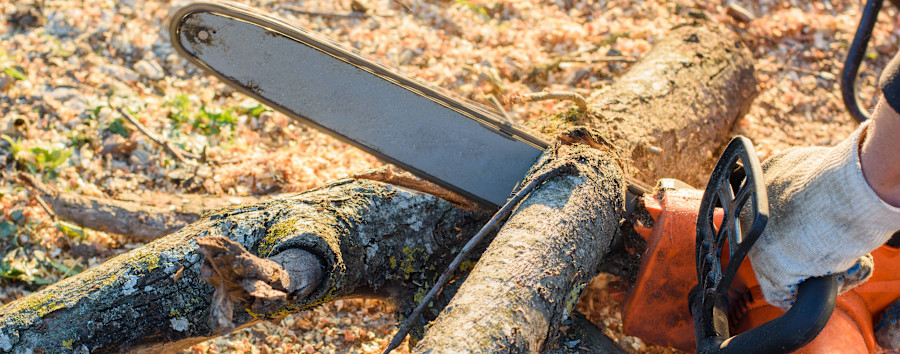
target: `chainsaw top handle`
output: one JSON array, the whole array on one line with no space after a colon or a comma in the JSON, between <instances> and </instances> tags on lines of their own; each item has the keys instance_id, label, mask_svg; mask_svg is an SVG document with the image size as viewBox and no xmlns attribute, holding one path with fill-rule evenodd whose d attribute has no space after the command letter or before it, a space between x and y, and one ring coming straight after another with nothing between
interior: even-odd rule
<instances>
[{"instance_id":1,"label":"chainsaw top handle","mask_svg":"<svg viewBox=\"0 0 900 354\"><path fill-rule=\"evenodd\" d=\"M837 295L837 281L835 275L808 279L800 284L794 304L785 314L739 335L730 338L727 318L729 302L728 290L743 260L764 229L768 218L768 200L761 168L750 139L738 136L731 141L718 161L708 183L702 199L697 224L696 255L698 284L689 294L690 310L694 320L697 353L782 353L793 352L809 342L823 329L834 309ZM724 212L721 227L716 228L713 217L718 208ZM728 261L723 270L722 250L726 248L727 240Z\"/></svg>"},{"instance_id":2,"label":"chainsaw top handle","mask_svg":"<svg viewBox=\"0 0 900 354\"><path fill-rule=\"evenodd\" d=\"M841 75L841 83L842 99L847 110L850 114L860 122L864 122L870 118L870 114L857 96L856 85L859 70L866 53L866 49L871 38L876 21L883 4L883 0L867 0L864 6L857 29L845 60ZM890 0L896 7L900 8L900 0Z\"/></svg>"}]
</instances>

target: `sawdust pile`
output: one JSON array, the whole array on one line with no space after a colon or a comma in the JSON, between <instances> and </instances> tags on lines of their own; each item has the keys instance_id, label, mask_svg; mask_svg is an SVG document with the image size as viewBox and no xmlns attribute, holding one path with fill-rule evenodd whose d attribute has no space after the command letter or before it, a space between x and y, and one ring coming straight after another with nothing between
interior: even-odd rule
<instances>
[{"instance_id":1,"label":"sawdust pile","mask_svg":"<svg viewBox=\"0 0 900 354\"><path fill-rule=\"evenodd\" d=\"M0 2L3 25L0 29L0 187L0 299L5 303L139 245L122 236L87 230L50 218L27 190L13 179L16 169L29 171L60 188L87 195L108 197L144 191L246 195L302 191L381 164L375 158L301 125L249 99L199 71L174 53L164 26L166 18L180 3L144 0L26 0ZM277 1L255 0L246 3L275 13L293 23L317 31L421 79L477 101L486 102L491 94L505 104L511 95L549 89L583 93L611 83L673 26L700 18L725 23L739 33L756 56L761 95L735 132L753 138L761 158L794 145L834 144L848 135L857 125L843 110L839 90L839 72L862 8L863 1L743 1L439 0L399 0ZM379 352L395 329L383 303L371 300L343 300L285 319L280 323L261 324L193 347L192 352ZM861 94L871 105L877 74L897 49L896 10L885 4L861 73ZM637 352L664 351L622 334L618 304L607 296L607 277L592 283L593 293L579 305L627 349ZM148 129L179 148L218 163L201 165L179 162L139 132L118 113L119 108L130 111ZM505 107L516 120L525 121L566 108L567 103L541 102ZM733 17L726 13L730 4L742 6L747 12Z\"/></svg>"}]
</instances>

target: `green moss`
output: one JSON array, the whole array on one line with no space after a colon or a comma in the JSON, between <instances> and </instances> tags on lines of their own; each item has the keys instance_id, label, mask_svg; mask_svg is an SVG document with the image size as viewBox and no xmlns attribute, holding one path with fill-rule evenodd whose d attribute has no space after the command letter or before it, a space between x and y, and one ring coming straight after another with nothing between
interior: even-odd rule
<instances>
[{"instance_id":1,"label":"green moss","mask_svg":"<svg viewBox=\"0 0 900 354\"><path fill-rule=\"evenodd\" d=\"M427 257L428 253L424 249L418 248L412 248L408 246L401 250L404 256L401 262L400 267L404 279L409 279L413 273L417 272L418 268L416 262L417 258L423 258Z\"/></svg>"},{"instance_id":2,"label":"green moss","mask_svg":"<svg viewBox=\"0 0 900 354\"><path fill-rule=\"evenodd\" d=\"M246 312L254 318L259 319L272 319L281 317L290 314L298 312L301 309L293 305L289 304L271 313L255 313L249 309L245 308Z\"/></svg>"},{"instance_id":3,"label":"green moss","mask_svg":"<svg viewBox=\"0 0 900 354\"><path fill-rule=\"evenodd\" d=\"M170 316L175 317L181 316L181 312L175 309L176 308L171 308L169 312Z\"/></svg>"},{"instance_id":4,"label":"green moss","mask_svg":"<svg viewBox=\"0 0 900 354\"><path fill-rule=\"evenodd\" d=\"M159 267L160 258L158 254L154 250L150 249L145 250L140 248L139 251L134 251L137 252L126 260L127 264L131 265L133 269L140 270L145 270L148 272L153 270Z\"/></svg>"},{"instance_id":5,"label":"green moss","mask_svg":"<svg viewBox=\"0 0 900 354\"><path fill-rule=\"evenodd\" d=\"M563 112L556 113L542 119L529 122L525 124L528 128L536 131L543 135L544 138L551 139L555 139L558 132L565 131L575 126L580 125L583 118L583 113L578 110L578 108L574 106Z\"/></svg>"},{"instance_id":6,"label":"green moss","mask_svg":"<svg viewBox=\"0 0 900 354\"><path fill-rule=\"evenodd\" d=\"M396 258L392 257L390 257L389 260L391 268L392 269L396 269L397 263L397 262Z\"/></svg>"},{"instance_id":7,"label":"green moss","mask_svg":"<svg viewBox=\"0 0 900 354\"><path fill-rule=\"evenodd\" d=\"M268 256L272 251L277 243L287 237L291 233L296 230L297 218L291 218L280 222L269 229L265 238L258 248L258 254L263 257Z\"/></svg>"},{"instance_id":8,"label":"green moss","mask_svg":"<svg viewBox=\"0 0 900 354\"><path fill-rule=\"evenodd\" d=\"M312 302L308 304L304 305L302 309L309 309L322 304L330 302L336 299L337 298L333 293L333 289L332 289L324 296L320 299Z\"/></svg>"},{"instance_id":9,"label":"green moss","mask_svg":"<svg viewBox=\"0 0 900 354\"><path fill-rule=\"evenodd\" d=\"M114 285L116 281L120 277L116 274L109 274L109 277L101 283L100 287L103 288L109 287Z\"/></svg>"},{"instance_id":10,"label":"green moss","mask_svg":"<svg viewBox=\"0 0 900 354\"><path fill-rule=\"evenodd\" d=\"M588 283L581 283L575 285L568 295L566 303L566 315L571 314L580 297L582 291L587 284Z\"/></svg>"},{"instance_id":11,"label":"green moss","mask_svg":"<svg viewBox=\"0 0 900 354\"><path fill-rule=\"evenodd\" d=\"M22 300L22 307L35 312L40 318L54 311L65 307L65 304L60 301L53 294L47 293L39 293L34 296L27 297Z\"/></svg>"},{"instance_id":12,"label":"green moss","mask_svg":"<svg viewBox=\"0 0 900 354\"><path fill-rule=\"evenodd\" d=\"M414 296L414 302L418 304L419 303L424 299L425 295L427 295L429 287L431 286L425 286L418 288Z\"/></svg>"},{"instance_id":13,"label":"green moss","mask_svg":"<svg viewBox=\"0 0 900 354\"><path fill-rule=\"evenodd\" d=\"M468 260L461 262L461 263L459 267L459 272L469 272L474 268L477 263L477 261L469 260Z\"/></svg>"},{"instance_id":14,"label":"green moss","mask_svg":"<svg viewBox=\"0 0 900 354\"><path fill-rule=\"evenodd\" d=\"M62 346L66 348L71 350L72 348L72 344L74 343L74 339L70 339L68 340L62 341Z\"/></svg>"}]
</instances>

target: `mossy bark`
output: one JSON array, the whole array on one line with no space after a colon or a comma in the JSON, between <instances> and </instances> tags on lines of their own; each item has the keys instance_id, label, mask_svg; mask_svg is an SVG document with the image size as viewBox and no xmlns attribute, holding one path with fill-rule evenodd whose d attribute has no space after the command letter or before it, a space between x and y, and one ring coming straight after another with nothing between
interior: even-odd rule
<instances>
[{"instance_id":1,"label":"mossy bark","mask_svg":"<svg viewBox=\"0 0 900 354\"><path fill-rule=\"evenodd\" d=\"M375 182L347 180L298 195L245 206L222 209L204 216L201 220L171 235L119 256L103 264L0 308L0 350L17 352L29 350L55 352L86 350L93 352L115 352L139 350L169 351L222 334L210 320L210 305L214 288L201 278L200 270L203 260L195 239L205 236L223 236L235 241L258 256L271 257L284 250L296 247L308 250L317 255L326 274L321 286L308 296L270 313L249 313L245 308L235 308L232 318L238 327L347 296L365 295L403 302L412 301L412 291L433 281L442 266L448 265L454 253L485 219L485 215L459 210L443 199Z\"/></svg>"}]
</instances>

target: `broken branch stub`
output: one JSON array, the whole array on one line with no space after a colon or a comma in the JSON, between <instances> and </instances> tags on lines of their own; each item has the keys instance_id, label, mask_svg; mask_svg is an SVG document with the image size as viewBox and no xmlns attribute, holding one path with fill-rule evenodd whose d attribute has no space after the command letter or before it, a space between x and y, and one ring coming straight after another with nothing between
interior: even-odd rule
<instances>
[{"instance_id":1,"label":"broken branch stub","mask_svg":"<svg viewBox=\"0 0 900 354\"><path fill-rule=\"evenodd\" d=\"M201 277L216 288L213 299L209 324L219 332L229 332L235 327L232 316L234 307L242 307L256 314L266 314L273 313L287 306L290 300L302 300L320 285L323 275L318 257L304 250L294 248L283 251L271 259L258 258L238 243L221 236L207 236L196 239L200 253L206 257L200 269Z\"/></svg>"}]
</instances>

